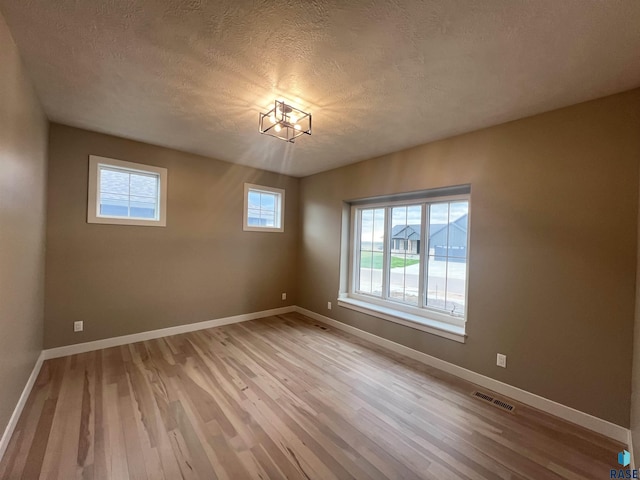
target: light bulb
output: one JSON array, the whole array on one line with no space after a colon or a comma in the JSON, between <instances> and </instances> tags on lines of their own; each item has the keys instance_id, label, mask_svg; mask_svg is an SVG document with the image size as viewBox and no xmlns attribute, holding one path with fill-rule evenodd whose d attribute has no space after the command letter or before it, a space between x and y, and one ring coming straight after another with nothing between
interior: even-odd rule
<instances>
[{"instance_id":1,"label":"light bulb","mask_svg":"<svg viewBox=\"0 0 640 480\"><path fill-rule=\"evenodd\" d=\"M299 124L295 124L294 127L294 129L299 131L300 129L301 131L301 126Z\"/></svg>"},{"instance_id":2,"label":"light bulb","mask_svg":"<svg viewBox=\"0 0 640 480\"><path fill-rule=\"evenodd\" d=\"M281 124L277 124L274 128L276 132L280 132L282 128L280 125Z\"/></svg>"},{"instance_id":3,"label":"light bulb","mask_svg":"<svg viewBox=\"0 0 640 480\"><path fill-rule=\"evenodd\" d=\"M275 124L277 120L276 119L275 115L273 113L269 118L272 124Z\"/></svg>"},{"instance_id":4,"label":"light bulb","mask_svg":"<svg viewBox=\"0 0 640 480\"><path fill-rule=\"evenodd\" d=\"M291 123L296 124L298 120L297 116L292 114L289 118Z\"/></svg>"}]
</instances>

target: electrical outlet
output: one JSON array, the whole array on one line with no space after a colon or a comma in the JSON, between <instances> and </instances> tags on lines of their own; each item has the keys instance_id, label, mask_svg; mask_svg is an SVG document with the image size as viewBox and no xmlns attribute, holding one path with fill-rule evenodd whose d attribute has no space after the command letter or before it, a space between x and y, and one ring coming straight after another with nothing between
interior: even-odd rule
<instances>
[{"instance_id":1,"label":"electrical outlet","mask_svg":"<svg viewBox=\"0 0 640 480\"><path fill-rule=\"evenodd\" d=\"M503 354L498 353L497 356L497 366L499 366L505 368L507 367L507 356Z\"/></svg>"},{"instance_id":2,"label":"electrical outlet","mask_svg":"<svg viewBox=\"0 0 640 480\"><path fill-rule=\"evenodd\" d=\"M331 310L332 308L332 304L331 302L327 302L327 306L328 310Z\"/></svg>"},{"instance_id":3,"label":"electrical outlet","mask_svg":"<svg viewBox=\"0 0 640 480\"><path fill-rule=\"evenodd\" d=\"M282 300L286 300L287 296L287 294L286 293L282 293L281 296Z\"/></svg>"},{"instance_id":4,"label":"electrical outlet","mask_svg":"<svg viewBox=\"0 0 640 480\"><path fill-rule=\"evenodd\" d=\"M83 321L75 321L74 324L74 332L79 332L83 331Z\"/></svg>"}]
</instances>

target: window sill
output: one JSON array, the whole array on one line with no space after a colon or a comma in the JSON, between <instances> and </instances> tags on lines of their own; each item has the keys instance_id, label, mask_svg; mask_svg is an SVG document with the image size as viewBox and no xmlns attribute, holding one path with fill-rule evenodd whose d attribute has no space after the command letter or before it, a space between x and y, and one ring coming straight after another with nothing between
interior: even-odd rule
<instances>
[{"instance_id":1,"label":"window sill","mask_svg":"<svg viewBox=\"0 0 640 480\"><path fill-rule=\"evenodd\" d=\"M243 231L256 232L262 232L283 233L284 231L284 227L277 228L275 227L260 227L246 226L247 225L243 226Z\"/></svg>"},{"instance_id":2,"label":"window sill","mask_svg":"<svg viewBox=\"0 0 640 480\"><path fill-rule=\"evenodd\" d=\"M95 216L88 216L87 223L94 224L120 225L139 226L162 227L166 227L166 219L153 220L149 219L144 219L125 217L115 217L101 216L93 215Z\"/></svg>"},{"instance_id":3,"label":"window sill","mask_svg":"<svg viewBox=\"0 0 640 480\"><path fill-rule=\"evenodd\" d=\"M338 299L338 305L347 308L419 330L461 343L465 343L466 336L464 328L457 326L400 311L387 307L381 306L347 297L342 297Z\"/></svg>"}]
</instances>

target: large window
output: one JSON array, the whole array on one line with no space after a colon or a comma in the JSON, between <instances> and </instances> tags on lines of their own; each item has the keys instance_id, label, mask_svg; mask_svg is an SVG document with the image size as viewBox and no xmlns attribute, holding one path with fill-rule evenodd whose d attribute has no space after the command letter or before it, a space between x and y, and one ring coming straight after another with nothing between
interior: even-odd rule
<instances>
[{"instance_id":1,"label":"large window","mask_svg":"<svg viewBox=\"0 0 640 480\"><path fill-rule=\"evenodd\" d=\"M271 187L255 185L246 183L244 190L244 222L243 229L246 231L259 231L284 232L284 202L285 190Z\"/></svg>"},{"instance_id":2,"label":"large window","mask_svg":"<svg viewBox=\"0 0 640 480\"><path fill-rule=\"evenodd\" d=\"M89 169L89 185L87 222L92 223L157 226L166 226L166 203L167 169L95 156L90 156Z\"/></svg>"},{"instance_id":3,"label":"large window","mask_svg":"<svg viewBox=\"0 0 640 480\"><path fill-rule=\"evenodd\" d=\"M466 318L469 222L469 194L459 194L442 197L393 200L378 203L366 202L351 206L351 233L348 289L340 298L341 305L358 309L427 331L440 330L447 332L449 337L463 336Z\"/></svg>"}]
</instances>

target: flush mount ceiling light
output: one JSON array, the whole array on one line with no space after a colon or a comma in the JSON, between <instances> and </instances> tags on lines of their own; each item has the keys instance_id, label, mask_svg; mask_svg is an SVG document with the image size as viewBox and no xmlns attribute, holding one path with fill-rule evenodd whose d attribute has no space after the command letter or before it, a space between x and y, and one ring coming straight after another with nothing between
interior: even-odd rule
<instances>
[{"instance_id":1,"label":"flush mount ceiling light","mask_svg":"<svg viewBox=\"0 0 640 480\"><path fill-rule=\"evenodd\" d=\"M273 109L266 113L259 113L259 129L260 133L270 135L288 142L294 143L296 138L304 134L311 135L311 114L286 104L284 100L276 100Z\"/></svg>"}]
</instances>

